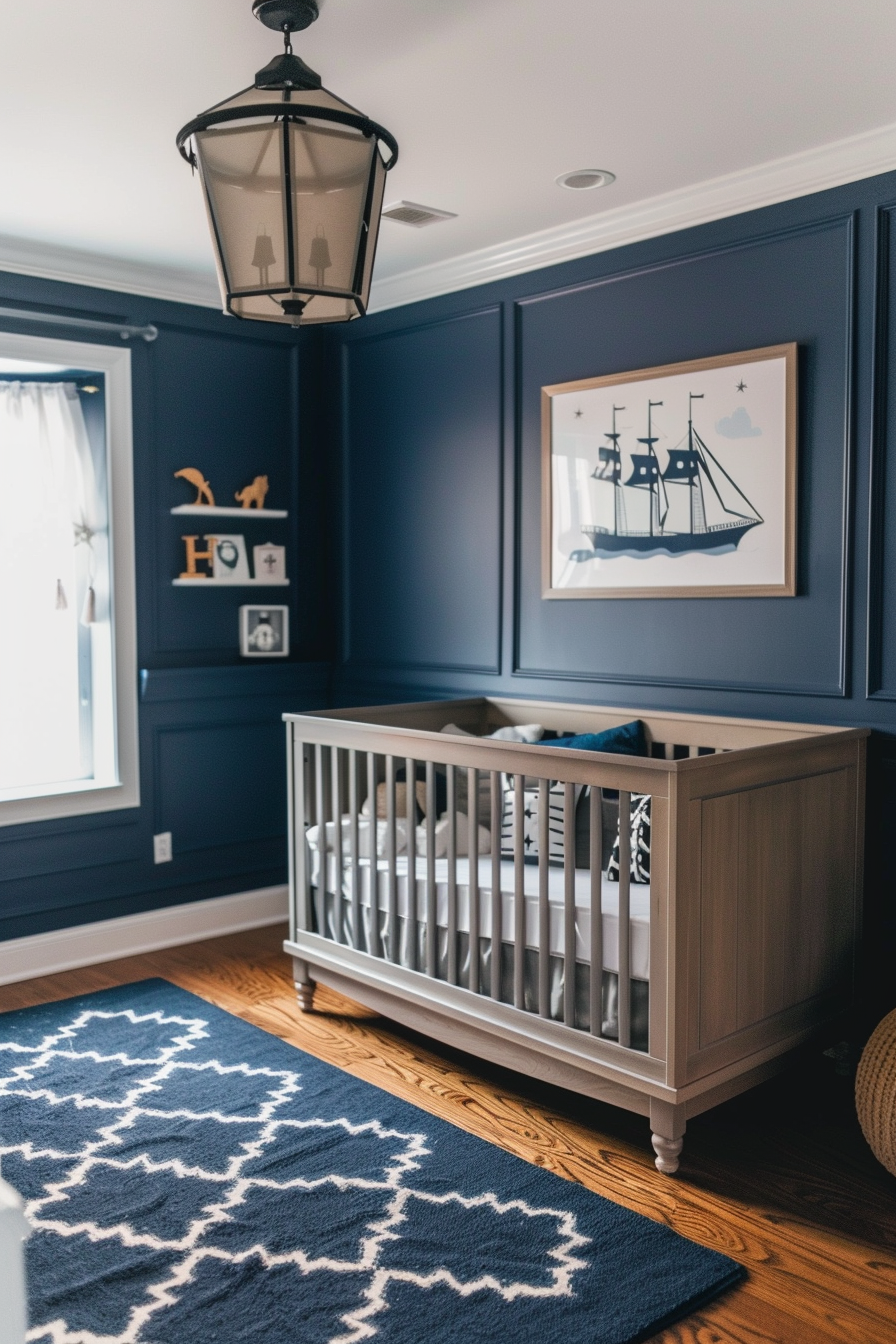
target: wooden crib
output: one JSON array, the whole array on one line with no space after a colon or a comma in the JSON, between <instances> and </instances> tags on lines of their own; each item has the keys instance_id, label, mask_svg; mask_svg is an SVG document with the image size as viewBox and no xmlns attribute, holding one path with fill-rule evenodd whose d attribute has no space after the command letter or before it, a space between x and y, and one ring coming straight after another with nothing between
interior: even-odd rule
<instances>
[{"instance_id":1,"label":"wooden crib","mask_svg":"<svg viewBox=\"0 0 896 1344\"><path fill-rule=\"evenodd\" d=\"M789 1051L829 1031L850 1005L861 908L866 730L639 711L651 754L638 757L490 739L496 728L536 722L560 733L600 732L632 719L632 710L510 699L479 698L285 716L288 737L291 927L285 950L293 957L300 1007L310 1012L317 981L437 1039L518 1071L649 1116L657 1167L676 1171L687 1120L784 1068ZM650 885L631 880L632 795L650 796ZM618 880L605 873L612 839L617 838ZM618 796L618 836L606 817ZM475 736L444 733L451 724Z\"/></svg>"}]
</instances>

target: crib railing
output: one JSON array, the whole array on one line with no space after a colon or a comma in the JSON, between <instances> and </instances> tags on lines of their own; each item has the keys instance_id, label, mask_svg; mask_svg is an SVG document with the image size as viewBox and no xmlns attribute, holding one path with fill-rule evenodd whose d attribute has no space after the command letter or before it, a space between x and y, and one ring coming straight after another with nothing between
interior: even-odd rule
<instances>
[{"instance_id":1,"label":"crib railing","mask_svg":"<svg viewBox=\"0 0 896 1344\"><path fill-rule=\"evenodd\" d=\"M632 1048L631 830L632 788L617 787L644 761L621 757L618 768L588 761L585 753L545 753L545 747L529 748L521 762L517 750L476 740L473 756L487 756L483 765L469 765L471 740L451 738L423 750L416 734L413 756L303 739L298 720L291 721L291 778L293 919L297 928L429 977ZM605 960L602 881L609 854L605 854L603 800L618 792L619 844L616 1017L608 1019L604 1003L608 988ZM576 813L582 806L588 811L587 896L590 906L588 946L583 952L577 926ZM551 868L562 868L561 936L552 938ZM537 867L537 915L535 937L527 926L527 872ZM446 862L441 881L445 907L440 925L436 851ZM660 805L666 802L668 774L654 774ZM526 835L526 814L537 803L537 836ZM305 839L309 828L317 828L317 861ZM658 1017L650 1004L651 1038ZM462 921L460 888L466 892ZM633 1044L647 1050L646 1036ZM651 1000L662 984L650 985ZM458 864L467 858L462 881ZM674 759L663 749L662 761Z\"/></svg>"}]
</instances>

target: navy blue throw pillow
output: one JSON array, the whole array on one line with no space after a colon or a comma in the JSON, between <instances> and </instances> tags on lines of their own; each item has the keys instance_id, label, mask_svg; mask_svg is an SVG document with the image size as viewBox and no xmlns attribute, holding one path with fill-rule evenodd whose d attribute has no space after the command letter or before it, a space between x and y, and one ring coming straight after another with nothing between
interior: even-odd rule
<instances>
[{"instance_id":1,"label":"navy blue throw pillow","mask_svg":"<svg viewBox=\"0 0 896 1344\"><path fill-rule=\"evenodd\" d=\"M648 751L644 726L641 720L636 719L628 723L597 733L585 733L556 738L542 743L547 746L590 751L597 751L636 756L648 756Z\"/></svg>"}]
</instances>

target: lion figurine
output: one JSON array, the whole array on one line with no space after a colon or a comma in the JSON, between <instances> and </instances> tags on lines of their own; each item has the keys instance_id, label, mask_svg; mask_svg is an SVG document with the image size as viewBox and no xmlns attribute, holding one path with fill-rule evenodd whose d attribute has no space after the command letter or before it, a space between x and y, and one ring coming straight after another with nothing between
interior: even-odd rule
<instances>
[{"instance_id":1,"label":"lion figurine","mask_svg":"<svg viewBox=\"0 0 896 1344\"><path fill-rule=\"evenodd\" d=\"M256 476L253 482L235 494L235 499L241 503L242 508L249 509L253 503L258 510L264 508L264 503L269 487L267 475Z\"/></svg>"}]
</instances>

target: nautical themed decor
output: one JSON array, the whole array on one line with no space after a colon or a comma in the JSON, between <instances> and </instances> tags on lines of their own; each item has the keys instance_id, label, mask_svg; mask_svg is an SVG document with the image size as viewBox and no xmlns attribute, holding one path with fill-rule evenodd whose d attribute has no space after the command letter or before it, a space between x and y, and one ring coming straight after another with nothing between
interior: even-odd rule
<instances>
[{"instance_id":1,"label":"nautical themed decor","mask_svg":"<svg viewBox=\"0 0 896 1344\"><path fill-rule=\"evenodd\" d=\"M240 607L240 652L243 657L286 657L289 652L289 610L287 606L269 606L245 605Z\"/></svg>"},{"instance_id":2,"label":"nautical themed decor","mask_svg":"<svg viewBox=\"0 0 896 1344\"><path fill-rule=\"evenodd\" d=\"M293 53L290 34L307 27L318 18L318 0L254 0L253 13L267 26L283 33L285 49L255 76L255 84L190 121L176 136L179 152L200 175L209 214L224 310L239 317L297 325L346 321L366 313L380 221L386 174L396 161L399 147L391 133L321 86L321 78Z\"/></svg>"},{"instance_id":3,"label":"nautical themed decor","mask_svg":"<svg viewBox=\"0 0 896 1344\"><path fill-rule=\"evenodd\" d=\"M550 598L729 596L791 596L795 594L796 495L796 344L778 346L542 388L542 542L543 596Z\"/></svg>"},{"instance_id":4,"label":"nautical themed decor","mask_svg":"<svg viewBox=\"0 0 896 1344\"><path fill-rule=\"evenodd\" d=\"M215 507L215 499L208 481L204 477L200 470L188 467L179 470L174 473L175 478L183 478L197 489L197 495L194 506Z\"/></svg>"},{"instance_id":5,"label":"nautical themed decor","mask_svg":"<svg viewBox=\"0 0 896 1344\"><path fill-rule=\"evenodd\" d=\"M286 579L285 566L285 546L268 543L261 545L253 546L253 559L254 577L257 582L267 582Z\"/></svg>"},{"instance_id":6,"label":"nautical themed decor","mask_svg":"<svg viewBox=\"0 0 896 1344\"><path fill-rule=\"evenodd\" d=\"M265 499L269 489L268 476L264 475L255 477L252 483L234 494L235 499L245 509L249 509L254 503L255 509L263 509Z\"/></svg>"}]
</instances>

